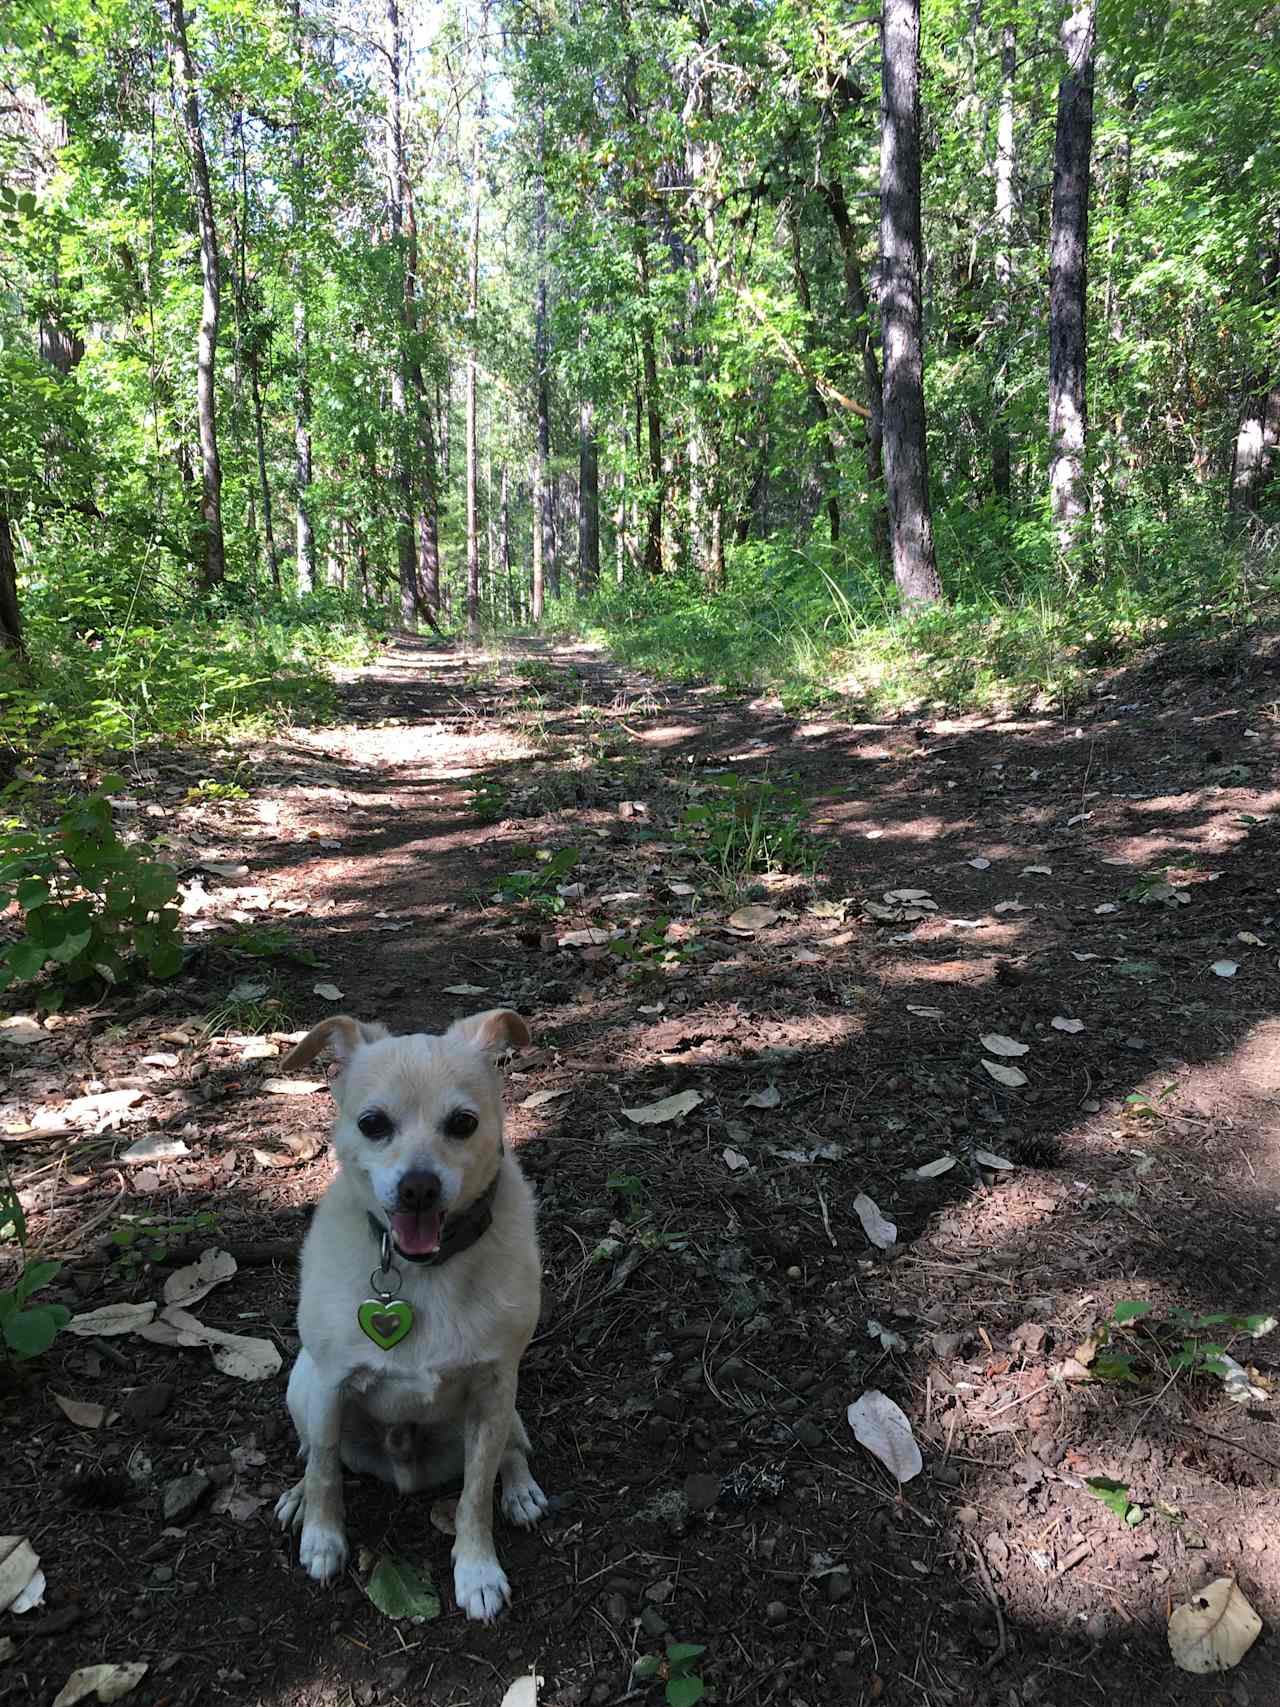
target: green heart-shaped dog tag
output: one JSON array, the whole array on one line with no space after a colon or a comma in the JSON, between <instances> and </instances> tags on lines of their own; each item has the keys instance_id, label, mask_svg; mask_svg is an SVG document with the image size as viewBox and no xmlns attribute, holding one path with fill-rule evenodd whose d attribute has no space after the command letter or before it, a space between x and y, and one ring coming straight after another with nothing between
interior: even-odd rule
<instances>
[{"instance_id":1,"label":"green heart-shaped dog tag","mask_svg":"<svg viewBox=\"0 0 1280 1707\"><path fill-rule=\"evenodd\" d=\"M371 1299L360 1305L357 1314L358 1324L365 1335L382 1350L390 1350L403 1340L411 1331L414 1321L412 1307L402 1299L383 1300Z\"/></svg>"}]
</instances>

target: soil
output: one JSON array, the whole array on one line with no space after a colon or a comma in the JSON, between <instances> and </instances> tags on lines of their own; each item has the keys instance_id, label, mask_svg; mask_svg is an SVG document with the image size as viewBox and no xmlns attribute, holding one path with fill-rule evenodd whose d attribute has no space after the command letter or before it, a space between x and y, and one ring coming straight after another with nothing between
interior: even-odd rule
<instances>
[{"instance_id":1,"label":"soil","mask_svg":"<svg viewBox=\"0 0 1280 1707\"><path fill-rule=\"evenodd\" d=\"M1101 1325L1121 1300L1169 1312L1266 1311L1280 1299L1280 904L1275 763L1280 714L1270 663L1114 678L1068 719L917 718L874 724L786 716L777 703L636 679L588 648L526 645L497 657L406 639L342 683L343 725L223 750L153 754L132 762L120 822L165 842L187 885L187 966L179 977L0 1034L0 1142L39 1248L65 1262L50 1292L77 1311L159 1298L175 1258L216 1244L240 1266L191 1310L203 1323L274 1344L281 1369L259 1381L220 1372L206 1347L63 1333L46 1356L6 1376L0 1530L30 1537L49 1584L41 1607L0 1617L0 1702L48 1705L77 1666L145 1660L130 1704L498 1704L514 1679L535 1669L545 1707L661 1700L661 1682L632 1681L632 1660L678 1641L706 1644L696 1667L718 1706L861 1704L1273 1703L1280 1699L1280 1337L1220 1332L1247 1373L1240 1403L1217 1375L1177 1369L1169 1336L1129 1329L1132 1381L1097 1380ZM294 1351L295 1249L330 1172L327 1091L273 1092L287 1039L339 1009L411 1031L497 1004L518 1007L536 1034L509 1072L509 1139L538 1191L545 1274L543 1318L522 1370L521 1405L554 1511L536 1532L497 1531L515 1603L491 1628L460 1617L431 1501L348 1479L353 1568L333 1589L309 1582L271 1513L295 1466L283 1388ZM824 853L815 870L721 888L678 832L685 809L717 799L724 772L795 790ZM1264 1635L1231 1673L1196 1678L1170 1663L1168 1611L1220 1575L1233 1576L1264 1622ZM909 1417L924 1468L902 1486L853 1436L846 1408L870 1388L889 1394ZM427 1623L392 1622L365 1597L369 1564L391 1552L434 1574L443 1608ZM111 1235L145 1217L170 1230L164 1260L122 1267ZM500 886L567 847L578 863L531 901ZM682 1119L641 1125L624 1113L689 1089L702 1099ZM186 1146L178 1156L134 1163L122 1153L146 1136ZM897 1228L882 1249L863 1231L860 1192ZM99 1427L71 1420L54 1395L101 1408ZM236 782L245 797L188 796L204 778ZM1117 1512L1088 1488L1096 1475L1124 1485ZM563 935L621 930L633 953ZM765 906L735 935L726 920L742 904Z\"/></svg>"}]
</instances>

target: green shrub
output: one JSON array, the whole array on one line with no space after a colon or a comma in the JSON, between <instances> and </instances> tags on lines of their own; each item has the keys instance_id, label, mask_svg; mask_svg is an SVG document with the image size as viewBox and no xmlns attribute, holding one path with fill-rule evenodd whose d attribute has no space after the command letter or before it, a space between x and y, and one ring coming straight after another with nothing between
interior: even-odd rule
<instances>
[{"instance_id":1,"label":"green shrub","mask_svg":"<svg viewBox=\"0 0 1280 1707\"><path fill-rule=\"evenodd\" d=\"M56 1277L61 1266L57 1261L30 1262L27 1257L27 1231L25 1217L16 1191L6 1171L0 1186L0 1248L11 1242L18 1246L20 1268L13 1286L0 1289L0 1334L6 1355L19 1360L36 1357L48 1349L58 1333L70 1319L71 1312L62 1304L30 1303L31 1297Z\"/></svg>"},{"instance_id":2,"label":"green shrub","mask_svg":"<svg viewBox=\"0 0 1280 1707\"><path fill-rule=\"evenodd\" d=\"M98 789L63 812L54 828L12 825L0 832L0 908L16 902L21 909L24 934L0 953L0 989L37 978L49 964L55 968L55 986L44 997L45 1006L57 1005L62 987L100 976L112 984L125 977L135 956L153 977L171 977L182 964L175 871L117 837L108 798L125 787L122 777L107 777Z\"/></svg>"}]
</instances>

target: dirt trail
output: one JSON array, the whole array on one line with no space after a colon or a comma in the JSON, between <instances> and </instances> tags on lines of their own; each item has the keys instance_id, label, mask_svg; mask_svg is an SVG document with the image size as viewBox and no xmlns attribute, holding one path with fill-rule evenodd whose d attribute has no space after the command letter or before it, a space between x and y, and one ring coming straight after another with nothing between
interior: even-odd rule
<instances>
[{"instance_id":1,"label":"dirt trail","mask_svg":"<svg viewBox=\"0 0 1280 1707\"><path fill-rule=\"evenodd\" d=\"M274 1343L282 1370L256 1383L221 1374L204 1348L68 1336L0 1396L6 1447L0 1531L30 1535L50 1583L43 1608L1 1621L0 1702L49 1703L76 1665L147 1660L131 1704L497 1704L515 1676L536 1666L548 1707L662 1699L660 1685L630 1683L632 1659L676 1641L705 1643L700 1672L719 1705L862 1703L1272 1702L1280 1698L1280 1398L1272 1396L1280 1334L1231 1344L1257 1394L1233 1404L1218 1376L1175 1372L1172 1343L1133 1334L1134 1382L1088 1381L1100 1324L1121 1299L1195 1312L1268 1310L1280 1300L1280 911L1273 681L1136 677L1070 720L795 721L773 703L634 680L589 649L528 645L499 658L406 641L342 685L347 723L231 754L169 754L137 770L123 812L165 834L187 885L188 970L164 989L65 1016L42 1036L0 1033L0 1140L40 1245L67 1258L60 1295L77 1310L159 1298L167 1268L111 1265L110 1233L149 1215L181 1247L215 1242L240 1256L238 1273L191 1308L207 1324ZM470 1626L452 1609L447 1542L427 1512L370 1484L349 1505L353 1542L433 1570L443 1614L424 1625L390 1624L365 1598L357 1571L328 1592L303 1578L269 1515L293 1462L282 1388L293 1351L294 1248L329 1173L327 1096L273 1091L284 1036L338 1009L419 1030L499 1002L520 1008L536 1037L509 1077L510 1136L539 1192L546 1275L544 1320L523 1372L522 1404L555 1513L535 1535L499 1533L516 1605L495 1628ZM686 809L720 799L725 772L804 798L789 824L791 876L719 889L679 833ZM1169 1664L1167 1608L1219 1574L1236 1575L1269 1633L1225 1679L1194 1679ZM867 1388L887 1392L910 1416L925 1468L903 1491L851 1435L845 1408ZM624 1113L684 1090L701 1098L680 1121L645 1126ZM888 1250L870 1243L854 1204L863 1192L896 1227ZM1129 1522L1089 1491L1094 1475L1125 1485ZM52 1395L103 1407L100 1427L77 1426ZM164 1495L193 1472L194 1506L164 1519ZM234 781L245 797L187 799L202 777ZM736 934L726 920L741 904L766 909ZM808 876L802 830L826 844ZM149 1136L158 1154L138 1164L122 1153ZM546 880L545 865L567 848L577 863Z\"/></svg>"}]
</instances>

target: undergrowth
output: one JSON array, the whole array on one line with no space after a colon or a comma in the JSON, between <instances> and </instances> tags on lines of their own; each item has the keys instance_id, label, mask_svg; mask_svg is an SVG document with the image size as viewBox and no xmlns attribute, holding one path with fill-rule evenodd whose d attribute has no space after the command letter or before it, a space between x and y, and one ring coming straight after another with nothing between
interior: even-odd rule
<instances>
[{"instance_id":1,"label":"undergrowth","mask_svg":"<svg viewBox=\"0 0 1280 1707\"><path fill-rule=\"evenodd\" d=\"M1109 536L1110 559L1093 578L1070 577L1056 564L1042 529L1010 526L990 511L941 516L937 538L948 602L911 617L900 612L891 581L873 564L841 557L824 543L801 549L778 539L733 548L724 586L713 598L696 577L629 578L624 586L602 586L590 600L558 606L552 618L607 644L617 659L673 679L708 679L730 690L771 688L791 711L843 701L880 713L924 704L952 710L975 708L1065 712L1084 695L1097 670L1141 659L1155 647L1229 634L1280 615L1280 569L1274 548L1224 544L1220 533L1189 518Z\"/></svg>"},{"instance_id":2,"label":"undergrowth","mask_svg":"<svg viewBox=\"0 0 1280 1707\"><path fill-rule=\"evenodd\" d=\"M199 611L164 604L155 591L146 599L122 600L118 588L111 597L68 601L61 585L56 598L34 594L26 601L26 659L0 658L0 743L20 752L64 746L78 753L117 751L158 739L211 740L234 734L259 734L288 723L323 722L336 711L330 666L365 663L376 651L375 627L334 596L324 593L307 600L264 601L256 610L215 604Z\"/></svg>"}]
</instances>

